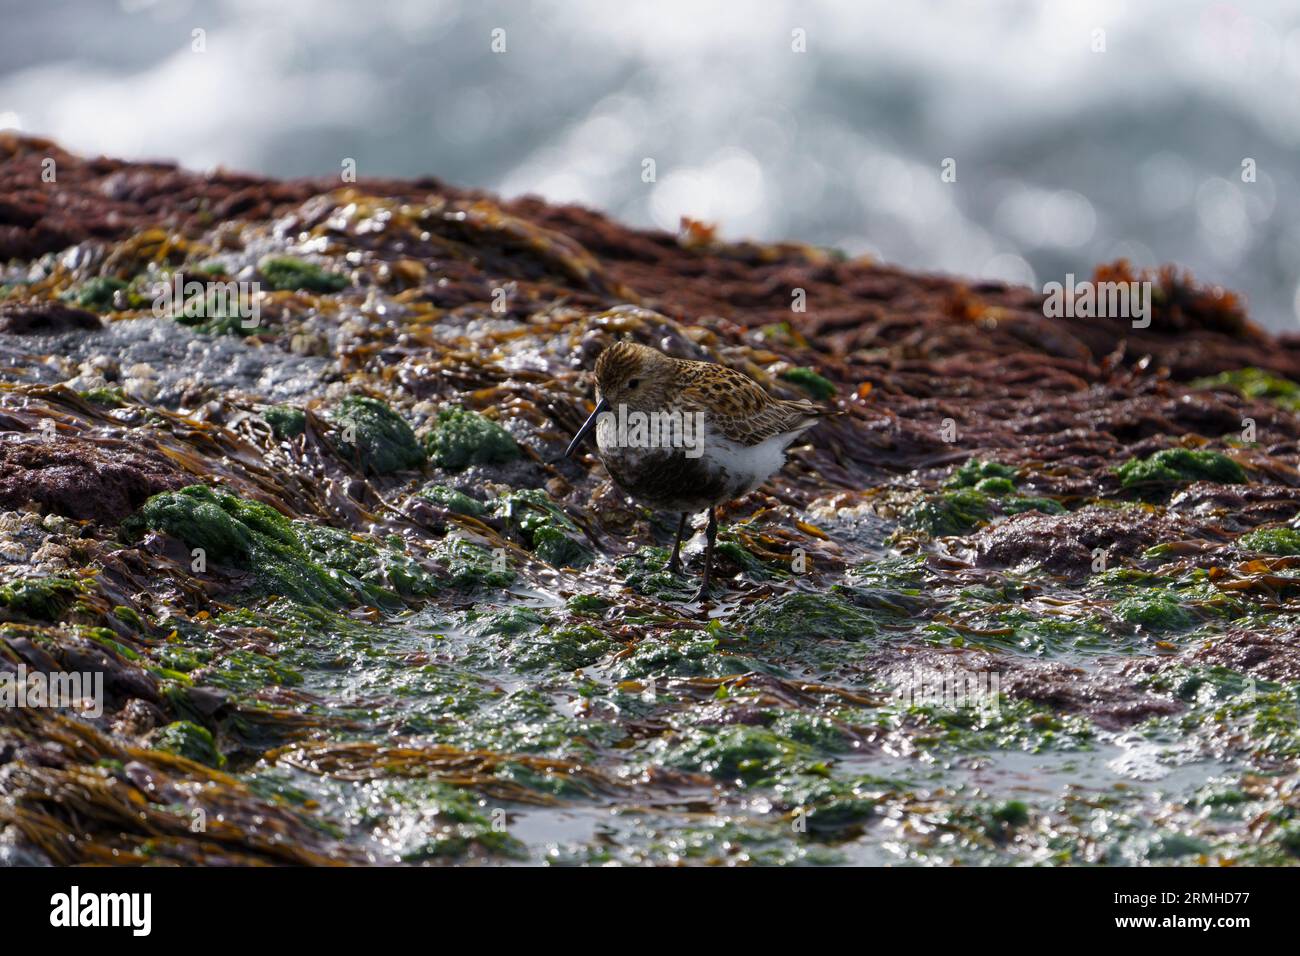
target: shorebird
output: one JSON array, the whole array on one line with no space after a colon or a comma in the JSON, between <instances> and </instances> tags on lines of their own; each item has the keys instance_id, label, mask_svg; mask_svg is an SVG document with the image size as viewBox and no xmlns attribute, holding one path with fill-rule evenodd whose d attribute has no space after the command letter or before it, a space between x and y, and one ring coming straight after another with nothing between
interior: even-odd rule
<instances>
[{"instance_id":1,"label":"shorebird","mask_svg":"<svg viewBox=\"0 0 1300 956\"><path fill-rule=\"evenodd\" d=\"M717 506L755 489L784 466L786 448L828 411L809 401L776 399L743 373L718 364L676 359L640 344L621 340L605 349L596 360L597 404L566 450L570 457L594 427L599 455L611 477L626 493L652 508L681 514L668 568L674 575L681 572L680 550L689 515L707 510L706 543L701 584L694 600L705 600L709 593L712 557L717 533Z\"/></svg>"}]
</instances>

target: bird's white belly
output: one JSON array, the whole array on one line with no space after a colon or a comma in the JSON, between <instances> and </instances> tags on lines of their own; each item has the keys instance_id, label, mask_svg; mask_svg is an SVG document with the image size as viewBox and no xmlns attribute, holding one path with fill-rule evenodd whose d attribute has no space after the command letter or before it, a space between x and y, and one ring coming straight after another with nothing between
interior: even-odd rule
<instances>
[{"instance_id":1,"label":"bird's white belly","mask_svg":"<svg viewBox=\"0 0 1300 956\"><path fill-rule=\"evenodd\" d=\"M755 489L785 464L784 449L795 436L790 433L778 435L756 445L743 445L732 441L706 425L701 443L693 448L642 447L622 441L612 416L598 422L596 429L597 446L611 476L630 493L652 507L664 510L694 512L734 499Z\"/></svg>"},{"instance_id":2,"label":"bird's white belly","mask_svg":"<svg viewBox=\"0 0 1300 956\"><path fill-rule=\"evenodd\" d=\"M723 470L734 479L740 489L733 496L739 496L755 489L784 466L785 460L785 447L789 444L790 438L782 434L755 445L742 445L715 434L706 433L705 454L712 466Z\"/></svg>"}]
</instances>

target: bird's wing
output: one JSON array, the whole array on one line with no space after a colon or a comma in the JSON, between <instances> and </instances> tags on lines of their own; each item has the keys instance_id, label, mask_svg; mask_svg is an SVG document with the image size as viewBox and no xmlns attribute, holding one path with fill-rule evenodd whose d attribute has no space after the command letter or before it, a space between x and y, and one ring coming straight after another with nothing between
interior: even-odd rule
<instances>
[{"instance_id":1,"label":"bird's wing","mask_svg":"<svg viewBox=\"0 0 1300 956\"><path fill-rule=\"evenodd\" d=\"M723 366L709 365L705 374L687 374L680 377L676 403L688 410L704 412L709 423L728 439L743 445L755 445L782 433L797 433L812 425L825 410L807 400L781 400L772 398L762 387L739 371Z\"/></svg>"}]
</instances>

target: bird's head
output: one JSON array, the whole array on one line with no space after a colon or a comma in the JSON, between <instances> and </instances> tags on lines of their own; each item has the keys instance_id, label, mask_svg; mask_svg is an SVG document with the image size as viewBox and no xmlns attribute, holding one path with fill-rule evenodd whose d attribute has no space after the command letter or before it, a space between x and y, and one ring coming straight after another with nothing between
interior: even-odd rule
<instances>
[{"instance_id":1,"label":"bird's head","mask_svg":"<svg viewBox=\"0 0 1300 956\"><path fill-rule=\"evenodd\" d=\"M614 409L623 404L632 410L651 411L661 409L670 404L669 398L673 380L674 360L655 349L628 341L620 341L606 348L597 359L596 374L598 397Z\"/></svg>"},{"instance_id":2,"label":"bird's head","mask_svg":"<svg viewBox=\"0 0 1300 956\"><path fill-rule=\"evenodd\" d=\"M639 411L657 411L669 406L674 379L674 360L655 349L628 341L619 341L608 347L601 353L596 362L597 406L571 442L566 455L571 455L587 434L595 427L600 415L606 412L616 412L620 406Z\"/></svg>"}]
</instances>

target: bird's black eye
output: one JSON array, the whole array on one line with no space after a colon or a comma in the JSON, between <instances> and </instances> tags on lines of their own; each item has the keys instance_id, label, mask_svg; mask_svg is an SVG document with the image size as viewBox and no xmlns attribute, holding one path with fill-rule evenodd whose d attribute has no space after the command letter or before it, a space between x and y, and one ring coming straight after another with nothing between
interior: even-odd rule
<instances>
[{"instance_id":1,"label":"bird's black eye","mask_svg":"<svg viewBox=\"0 0 1300 956\"><path fill-rule=\"evenodd\" d=\"M633 378L628 381L627 386L628 388L633 389L637 388L639 384L639 379Z\"/></svg>"}]
</instances>

